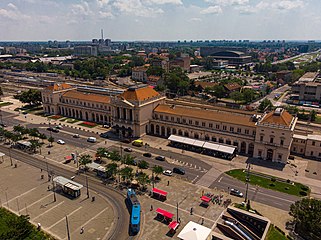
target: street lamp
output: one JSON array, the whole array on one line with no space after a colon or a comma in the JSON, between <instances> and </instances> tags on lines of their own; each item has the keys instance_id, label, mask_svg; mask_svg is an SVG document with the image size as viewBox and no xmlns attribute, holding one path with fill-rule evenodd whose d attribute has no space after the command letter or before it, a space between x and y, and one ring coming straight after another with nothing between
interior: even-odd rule
<instances>
[{"instance_id":1,"label":"street lamp","mask_svg":"<svg viewBox=\"0 0 321 240\"><path fill-rule=\"evenodd\" d=\"M248 188L250 180L250 164L247 165L247 169L246 184L246 188L245 199L245 203L247 203L248 199Z\"/></svg>"},{"instance_id":2,"label":"street lamp","mask_svg":"<svg viewBox=\"0 0 321 240\"><path fill-rule=\"evenodd\" d=\"M11 154L11 148L9 148L9 154L11 166L13 165Z\"/></svg>"}]
</instances>

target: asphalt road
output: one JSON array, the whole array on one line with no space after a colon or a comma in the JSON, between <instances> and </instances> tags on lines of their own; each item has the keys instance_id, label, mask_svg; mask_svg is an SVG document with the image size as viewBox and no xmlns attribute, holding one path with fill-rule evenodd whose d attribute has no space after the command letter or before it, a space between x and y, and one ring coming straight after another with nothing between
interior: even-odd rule
<instances>
[{"instance_id":1,"label":"asphalt road","mask_svg":"<svg viewBox=\"0 0 321 240\"><path fill-rule=\"evenodd\" d=\"M287 211L289 211L290 205L301 198L295 196L263 188L254 186L255 185L249 185L248 199L270 206ZM236 189L242 192L245 197L246 189L246 184L243 182L235 179L225 174L221 174L219 178L209 187L212 188L217 188L223 190L228 191L228 187Z\"/></svg>"},{"instance_id":2,"label":"asphalt road","mask_svg":"<svg viewBox=\"0 0 321 240\"><path fill-rule=\"evenodd\" d=\"M111 187L105 185L96 179L88 177L88 183L89 189L94 191L103 196L107 199L112 206L115 212L114 212L116 219L116 223L114 227L114 230L108 238L109 239L132 239L128 233L128 227L123 226L128 226L129 222L129 214L126 207L124 200L125 200L125 196L119 192L116 191ZM32 156L14 149L11 149L11 154L17 160L41 169L47 169L47 163ZM69 178L75 175L75 172L48 163L48 168L56 175L63 176ZM85 185L85 177L82 175L77 175L74 180L81 183ZM7 147L0 145L0 149L4 154L9 155L9 151Z\"/></svg>"}]
</instances>

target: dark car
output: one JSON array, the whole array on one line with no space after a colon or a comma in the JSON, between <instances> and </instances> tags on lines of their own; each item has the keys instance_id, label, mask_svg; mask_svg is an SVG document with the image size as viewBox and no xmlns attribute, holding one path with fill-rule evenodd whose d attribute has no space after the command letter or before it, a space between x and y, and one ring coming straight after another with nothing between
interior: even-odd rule
<instances>
[{"instance_id":1,"label":"dark car","mask_svg":"<svg viewBox=\"0 0 321 240\"><path fill-rule=\"evenodd\" d=\"M158 156L154 159L161 161L165 161L165 157L163 156Z\"/></svg>"},{"instance_id":2,"label":"dark car","mask_svg":"<svg viewBox=\"0 0 321 240\"><path fill-rule=\"evenodd\" d=\"M57 133L59 132L59 129L55 128L54 129L53 127L52 132Z\"/></svg>"},{"instance_id":3,"label":"dark car","mask_svg":"<svg viewBox=\"0 0 321 240\"><path fill-rule=\"evenodd\" d=\"M236 189L231 188L233 189L230 190L230 194L238 197L243 197L243 193Z\"/></svg>"},{"instance_id":4,"label":"dark car","mask_svg":"<svg viewBox=\"0 0 321 240\"><path fill-rule=\"evenodd\" d=\"M122 142L124 143L128 143L126 144L131 143L130 139L123 139Z\"/></svg>"},{"instance_id":5,"label":"dark car","mask_svg":"<svg viewBox=\"0 0 321 240\"><path fill-rule=\"evenodd\" d=\"M101 133L99 136L103 138L109 138L108 135L108 133L106 131L105 133Z\"/></svg>"},{"instance_id":6,"label":"dark car","mask_svg":"<svg viewBox=\"0 0 321 240\"><path fill-rule=\"evenodd\" d=\"M47 130L49 131L53 131L53 128L52 127L48 127Z\"/></svg>"},{"instance_id":7,"label":"dark car","mask_svg":"<svg viewBox=\"0 0 321 240\"><path fill-rule=\"evenodd\" d=\"M2 127L7 127L7 125L2 123L0 125Z\"/></svg>"},{"instance_id":8,"label":"dark car","mask_svg":"<svg viewBox=\"0 0 321 240\"><path fill-rule=\"evenodd\" d=\"M185 174L185 170L181 168L173 168L173 171L174 173L184 175Z\"/></svg>"},{"instance_id":9,"label":"dark car","mask_svg":"<svg viewBox=\"0 0 321 240\"><path fill-rule=\"evenodd\" d=\"M142 155L145 157L151 157L153 155L151 153L147 152L146 152Z\"/></svg>"}]
</instances>

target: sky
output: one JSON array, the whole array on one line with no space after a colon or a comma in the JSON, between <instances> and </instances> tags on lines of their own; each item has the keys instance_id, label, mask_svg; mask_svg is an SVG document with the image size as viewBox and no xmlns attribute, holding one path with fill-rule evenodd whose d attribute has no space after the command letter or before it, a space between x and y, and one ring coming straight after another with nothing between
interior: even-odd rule
<instances>
[{"instance_id":1,"label":"sky","mask_svg":"<svg viewBox=\"0 0 321 240\"><path fill-rule=\"evenodd\" d=\"M104 29L104 38L110 38L115 41L119 40L174 41L180 40L233 39L266 40L270 39L281 40L321 40L321 17L320 13L321 5L321 0L0 0L0 41L40 41L57 40L61 41L70 40L90 40L94 38L100 38L100 30Z\"/></svg>"}]
</instances>

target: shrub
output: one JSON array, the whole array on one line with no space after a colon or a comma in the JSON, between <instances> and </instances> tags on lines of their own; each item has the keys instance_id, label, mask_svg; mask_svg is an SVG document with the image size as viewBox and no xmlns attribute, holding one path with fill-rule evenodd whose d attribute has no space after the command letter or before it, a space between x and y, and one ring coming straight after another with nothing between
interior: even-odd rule
<instances>
[{"instance_id":1,"label":"shrub","mask_svg":"<svg viewBox=\"0 0 321 240\"><path fill-rule=\"evenodd\" d=\"M273 187L275 186L275 183L270 183L270 186Z\"/></svg>"},{"instance_id":2,"label":"shrub","mask_svg":"<svg viewBox=\"0 0 321 240\"><path fill-rule=\"evenodd\" d=\"M304 191L308 191L310 189L306 186L302 186L301 189Z\"/></svg>"},{"instance_id":3,"label":"shrub","mask_svg":"<svg viewBox=\"0 0 321 240\"><path fill-rule=\"evenodd\" d=\"M287 183L291 183L290 179L287 179L286 183L287 181Z\"/></svg>"},{"instance_id":4,"label":"shrub","mask_svg":"<svg viewBox=\"0 0 321 240\"><path fill-rule=\"evenodd\" d=\"M285 187L285 190L289 190L289 187Z\"/></svg>"},{"instance_id":5,"label":"shrub","mask_svg":"<svg viewBox=\"0 0 321 240\"><path fill-rule=\"evenodd\" d=\"M272 182L276 182L276 178L272 177L271 180Z\"/></svg>"},{"instance_id":6,"label":"shrub","mask_svg":"<svg viewBox=\"0 0 321 240\"><path fill-rule=\"evenodd\" d=\"M285 235L285 232L279 228L279 227L275 225L274 227L282 234Z\"/></svg>"},{"instance_id":7,"label":"shrub","mask_svg":"<svg viewBox=\"0 0 321 240\"><path fill-rule=\"evenodd\" d=\"M303 191L301 191L299 192L301 196L307 196L308 195L307 192Z\"/></svg>"}]
</instances>

